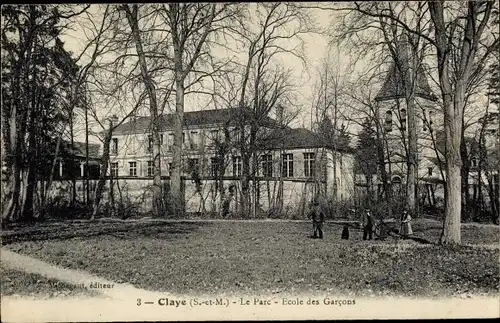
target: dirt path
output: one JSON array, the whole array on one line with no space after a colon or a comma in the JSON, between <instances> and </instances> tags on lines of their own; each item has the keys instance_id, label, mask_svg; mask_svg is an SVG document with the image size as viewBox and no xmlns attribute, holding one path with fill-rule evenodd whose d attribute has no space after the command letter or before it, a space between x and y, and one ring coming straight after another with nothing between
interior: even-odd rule
<instances>
[{"instance_id":1,"label":"dirt path","mask_svg":"<svg viewBox=\"0 0 500 323\"><path fill-rule=\"evenodd\" d=\"M61 268L40 260L13 252L5 248L1 248L1 261L3 266L14 269L23 271L27 273L31 273L41 275L48 278L56 279L65 283L83 287L97 292L108 298L116 300L128 300L140 297L153 300L157 298L159 294L137 288L127 283L117 283L91 274L81 270L77 270Z\"/></svg>"}]
</instances>

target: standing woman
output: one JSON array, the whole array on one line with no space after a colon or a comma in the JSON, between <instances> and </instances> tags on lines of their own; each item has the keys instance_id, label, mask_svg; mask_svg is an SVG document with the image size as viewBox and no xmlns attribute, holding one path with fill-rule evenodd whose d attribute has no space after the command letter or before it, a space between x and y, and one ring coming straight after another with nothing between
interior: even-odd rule
<instances>
[{"instance_id":1,"label":"standing woman","mask_svg":"<svg viewBox=\"0 0 500 323\"><path fill-rule=\"evenodd\" d=\"M413 234L411 223L412 218L411 217L407 210L405 209L401 217L401 227L402 235L404 236L408 236Z\"/></svg>"}]
</instances>

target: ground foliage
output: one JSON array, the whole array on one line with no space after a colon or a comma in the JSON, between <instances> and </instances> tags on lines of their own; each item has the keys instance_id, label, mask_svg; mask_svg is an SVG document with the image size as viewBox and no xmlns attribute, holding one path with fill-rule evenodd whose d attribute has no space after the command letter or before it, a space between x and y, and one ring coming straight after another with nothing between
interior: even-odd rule
<instances>
[{"instance_id":1,"label":"ground foliage","mask_svg":"<svg viewBox=\"0 0 500 323\"><path fill-rule=\"evenodd\" d=\"M11 231L9 249L36 257L66 268L80 269L119 282L127 282L144 289L186 294L249 293L272 293L279 294L311 293L362 296L372 295L430 297L474 295L497 295L499 282L498 249L498 226L464 225L462 231L466 246L444 247L433 244L421 244L414 241L390 238L383 241L361 241L362 231L352 230L350 240L340 240L342 226L327 222L324 240L310 239L311 225L306 222L263 221L217 222L110 221L89 223L83 222L58 223L30 233L25 227L25 236L41 237L43 229L47 231L46 238L27 242L19 232L15 236ZM415 235L437 242L439 237L439 222L421 219L415 223Z\"/></svg>"}]
</instances>

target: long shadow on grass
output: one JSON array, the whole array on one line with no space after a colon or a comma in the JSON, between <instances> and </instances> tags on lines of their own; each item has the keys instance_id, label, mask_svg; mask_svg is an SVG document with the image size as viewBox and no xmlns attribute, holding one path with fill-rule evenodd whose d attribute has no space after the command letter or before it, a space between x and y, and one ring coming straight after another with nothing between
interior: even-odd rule
<instances>
[{"instance_id":1,"label":"long shadow on grass","mask_svg":"<svg viewBox=\"0 0 500 323\"><path fill-rule=\"evenodd\" d=\"M437 244L427 239L422 237L412 236L404 236L399 233L399 232L395 231L391 231L387 234L390 236L397 239L403 239L412 240L421 244ZM358 227L350 225L349 225L347 226L351 228L350 230L355 231L361 231L363 230ZM375 232L373 232L375 239L380 238L380 236ZM423 231L424 230L420 231L423 232Z\"/></svg>"},{"instance_id":2,"label":"long shadow on grass","mask_svg":"<svg viewBox=\"0 0 500 323\"><path fill-rule=\"evenodd\" d=\"M31 241L66 240L76 238L87 238L106 235L114 236L123 239L135 239L141 237L158 237L174 239L191 233L196 231L200 228L201 224L197 223L183 222L147 222L143 223L135 222L126 223L114 222L109 223L91 222L84 223L64 222L47 225L34 225L29 227L25 227L20 231L2 232L2 244L6 245L18 242Z\"/></svg>"}]
</instances>

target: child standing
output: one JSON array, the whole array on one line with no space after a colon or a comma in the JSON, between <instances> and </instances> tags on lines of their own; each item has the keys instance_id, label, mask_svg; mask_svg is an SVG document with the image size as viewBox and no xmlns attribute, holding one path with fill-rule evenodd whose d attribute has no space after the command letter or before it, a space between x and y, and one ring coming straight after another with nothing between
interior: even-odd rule
<instances>
[{"instance_id":1,"label":"child standing","mask_svg":"<svg viewBox=\"0 0 500 323\"><path fill-rule=\"evenodd\" d=\"M349 229L347 224L346 223L343 227L342 233L341 235L341 239L348 240L349 238Z\"/></svg>"}]
</instances>

